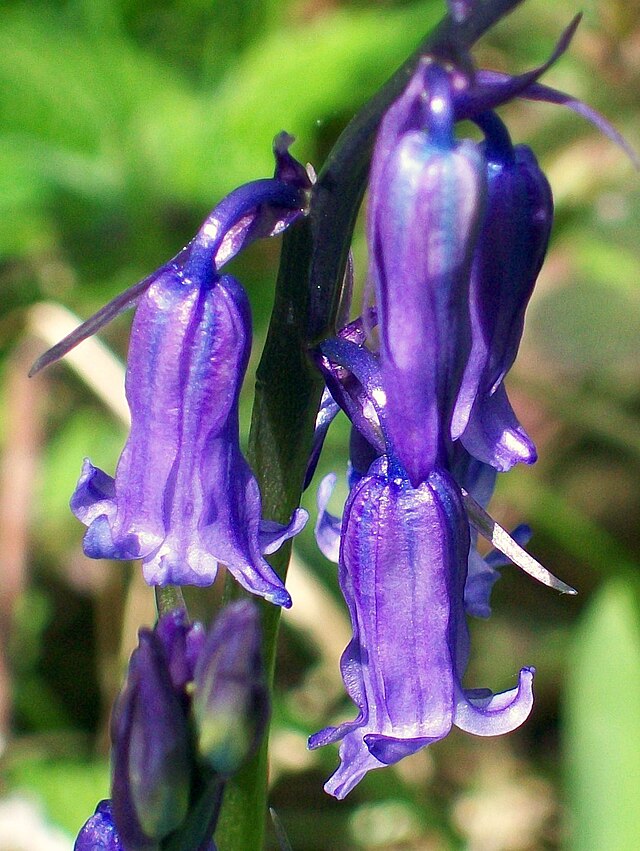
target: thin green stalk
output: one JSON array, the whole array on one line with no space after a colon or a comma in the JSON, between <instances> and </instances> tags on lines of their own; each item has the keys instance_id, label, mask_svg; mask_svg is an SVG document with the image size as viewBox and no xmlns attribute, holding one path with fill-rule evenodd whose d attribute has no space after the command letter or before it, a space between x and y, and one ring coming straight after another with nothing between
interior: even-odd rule
<instances>
[{"instance_id":1,"label":"thin green stalk","mask_svg":"<svg viewBox=\"0 0 640 851\"><path fill-rule=\"evenodd\" d=\"M366 185L375 135L381 116L405 87L421 56L431 54L467 66L466 52L480 36L523 0L477 0L472 15L459 27L447 16L421 43L413 54L353 119L335 144L314 186L309 216L285 234L271 321L263 354L258 368L248 456L261 488L264 516L285 523L299 503L323 382L307 356L310 345L333 333L345 267L356 217ZM259 851L263 846L266 811L267 769L267 737L260 751L242 771L228 782L216 837L220 851ZM280 610L262 603L265 665L272 683ZM284 579L290 551L287 545L270 562ZM234 584L225 590L227 599L243 593Z\"/></svg>"}]
</instances>

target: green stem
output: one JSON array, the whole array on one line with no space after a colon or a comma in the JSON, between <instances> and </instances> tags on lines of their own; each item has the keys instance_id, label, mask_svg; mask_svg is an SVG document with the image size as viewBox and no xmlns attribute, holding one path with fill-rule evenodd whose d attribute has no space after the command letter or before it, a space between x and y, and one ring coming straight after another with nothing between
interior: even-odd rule
<instances>
[{"instance_id":1,"label":"green stem","mask_svg":"<svg viewBox=\"0 0 640 851\"><path fill-rule=\"evenodd\" d=\"M285 234L270 326L258 370L250 438L249 459L262 491L263 516L285 523L299 504L323 382L307 355L310 346L333 333L347 258L358 209L364 194L377 127L384 112L403 91L422 55L431 54L467 67L467 52L478 38L523 0L477 0L472 15L459 27L447 16L421 43L413 54L351 121L338 140L323 167L313 190L309 216ZM267 768L267 737L254 759L228 782L216 837L220 851L259 851L263 846L266 810ZM270 685L272 681L280 611L272 605L261 604L264 641L264 656ZM285 578L291 548L285 545L270 561L281 577ZM231 580L224 593L227 599L243 594Z\"/></svg>"},{"instance_id":2,"label":"green stem","mask_svg":"<svg viewBox=\"0 0 640 851\"><path fill-rule=\"evenodd\" d=\"M166 586L155 586L155 591L156 607L159 617L177 609L186 609L186 605L184 599L181 586L168 585Z\"/></svg>"}]
</instances>

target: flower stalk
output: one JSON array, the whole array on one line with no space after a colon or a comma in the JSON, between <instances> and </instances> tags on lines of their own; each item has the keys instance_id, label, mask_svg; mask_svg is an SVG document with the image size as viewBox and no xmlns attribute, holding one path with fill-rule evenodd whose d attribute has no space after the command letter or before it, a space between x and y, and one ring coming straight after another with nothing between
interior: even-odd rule
<instances>
[{"instance_id":1,"label":"flower stalk","mask_svg":"<svg viewBox=\"0 0 640 851\"><path fill-rule=\"evenodd\" d=\"M299 503L313 437L315 419L324 386L321 375L314 369L307 354L310 347L334 332L355 220L366 186L375 136L381 117L406 86L422 55L429 54L466 64L465 54L480 37L523 0L477 0L471 13L458 24L449 15L423 39L413 54L347 125L327 159L313 187L308 216L289 229L284 235L272 317L257 374L248 458L260 487L264 514L285 523ZM227 785L216 836L220 851L242 851L263 846L266 804L268 735L257 754ZM268 686L272 685L280 609L260 602L263 633L263 650ZM278 575L285 580L291 545L286 543L269 561ZM228 580L226 597L233 597L244 593Z\"/></svg>"}]
</instances>

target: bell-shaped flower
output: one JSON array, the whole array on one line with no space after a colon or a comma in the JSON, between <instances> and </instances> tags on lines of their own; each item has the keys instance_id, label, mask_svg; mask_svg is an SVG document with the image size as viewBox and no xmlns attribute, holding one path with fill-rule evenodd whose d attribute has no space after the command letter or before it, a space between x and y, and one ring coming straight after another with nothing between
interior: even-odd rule
<instances>
[{"instance_id":1,"label":"bell-shaped flower","mask_svg":"<svg viewBox=\"0 0 640 851\"><path fill-rule=\"evenodd\" d=\"M519 460L531 464L536 458L535 447L515 418L504 389L503 380L515 360L523 330L526 308L546 253L553 217L553 201L550 187L531 150L525 146L512 146L507 130L495 114L487 113L477 120L487 135L483 148L487 167L488 189L486 210L473 261L470 290L472 345L456 407L453 430L471 454L499 470L506 470ZM457 420L466 427L456 427Z\"/></svg>"},{"instance_id":2,"label":"bell-shaped flower","mask_svg":"<svg viewBox=\"0 0 640 851\"><path fill-rule=\"evenodd\" d=\"M456 142L453 131L455 120L449 74L439 65L425 62L420 65L406 91L384 117L373 157L368 216L368 236L370 256L369 285L374 287L379 322L381 371L386 398L390 437L412 483L417 486L437 463L443 465L450 442L451 422L472 339L468 306L470 269L477 233L482 220L486 187L486 171L481 149L471 141Z\"/></svg>"},{"instance_id":3,"label":"bell-shaped flower","mask_svg":"<svg viewBox=\"0 0 640 851\"><path fill-rule=\"evenodd\" d=\"M113 479L87 461L70 504L75 514L87 527L84 543L85 553L93 558L142 559L145 580L152 585L177 584L210 585L221 561L246 589L276 604L290 606L289 594L264 557L302 529L307 513L297 510L286 527L262 519L259 486L240 450L238 416L239 396L251 348L251 321L248 298L237 280L219 273L219 268L253 238L278 232L302 213L305 194L304 181L285 147L279 151L279 174L290 175L292 183L278 177L249 184L229 195L208 218L194 240L180 254L150 277L135 297L137 301L127 365L126 390L131 412L131 431Z\"/></svg>"},{"instance_id":4,"label":"bell-shaped flower","mask_svg":"<svg viewBox=\"0 0 640 851\"><path fill-rule=\"evenodd\" d=\"M387 456L382 456L352 489L345 508L341 535L339 580L352 620L353 638L342 656L341 669L345 686L359 713L356 718L337 727L330 727L312 736L308 745L313 749L339 740L341 765L324 787L331 794L342 799L368 771L394 762L447 735L453 725L477 735L497 735L514 729L524 721L531 710L533 669L522 668L516 688L496 696L485 690L465 690L462 681L468 658L468 637L463 602L469 547L469 528L458 487L446 471L434 471L414 490L400 466Z\"/></svg>"}]
</instances>

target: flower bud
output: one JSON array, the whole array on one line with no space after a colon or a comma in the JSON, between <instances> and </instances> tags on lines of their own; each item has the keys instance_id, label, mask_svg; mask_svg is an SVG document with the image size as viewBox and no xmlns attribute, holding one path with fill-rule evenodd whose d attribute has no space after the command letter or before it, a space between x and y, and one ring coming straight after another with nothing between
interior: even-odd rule
<instances>
[{"instance_id":1,"label":"flower bud","mask_svg":"<svg viewBox=\"0 0 640 851\"><path fill-rule=\"evenodd\" d=\"M124 851L124 847L120 840L113 821L111 801L103 800L97 806L94 815L88 819L80 831L74 845L74 851Z\"/></svg>"},{"instance_id":2,"label":"flower bud","mask_svg":"<svg viewBox=\"0 0 640 851\"><path fill-rule=\"evenodd\" d=\"M268 717L268 698L260 649L260 622L258 609L249 600L228 605L221 613L209 633L197 663L194 677L193 708L199 753L216 772L227 776L235 773L254 752L264 732Z\"/></svg>"},{"instance_id":3,"label":"flower bud","mask_svg":"<svg viewBox=\"0 0 640 851\"><path fill-rule=\"evenodd\" d=\"M120 835L127 851L140 851L151 847L181 824L187 814L191 782L190 746L187 718L178 693L173 688L166 655L158 635L148 630L140 630L138 647L132 655L126 684L117 701L112 717L113 769L112 792L114 817Z\"/></svg>"}]
</instances>

